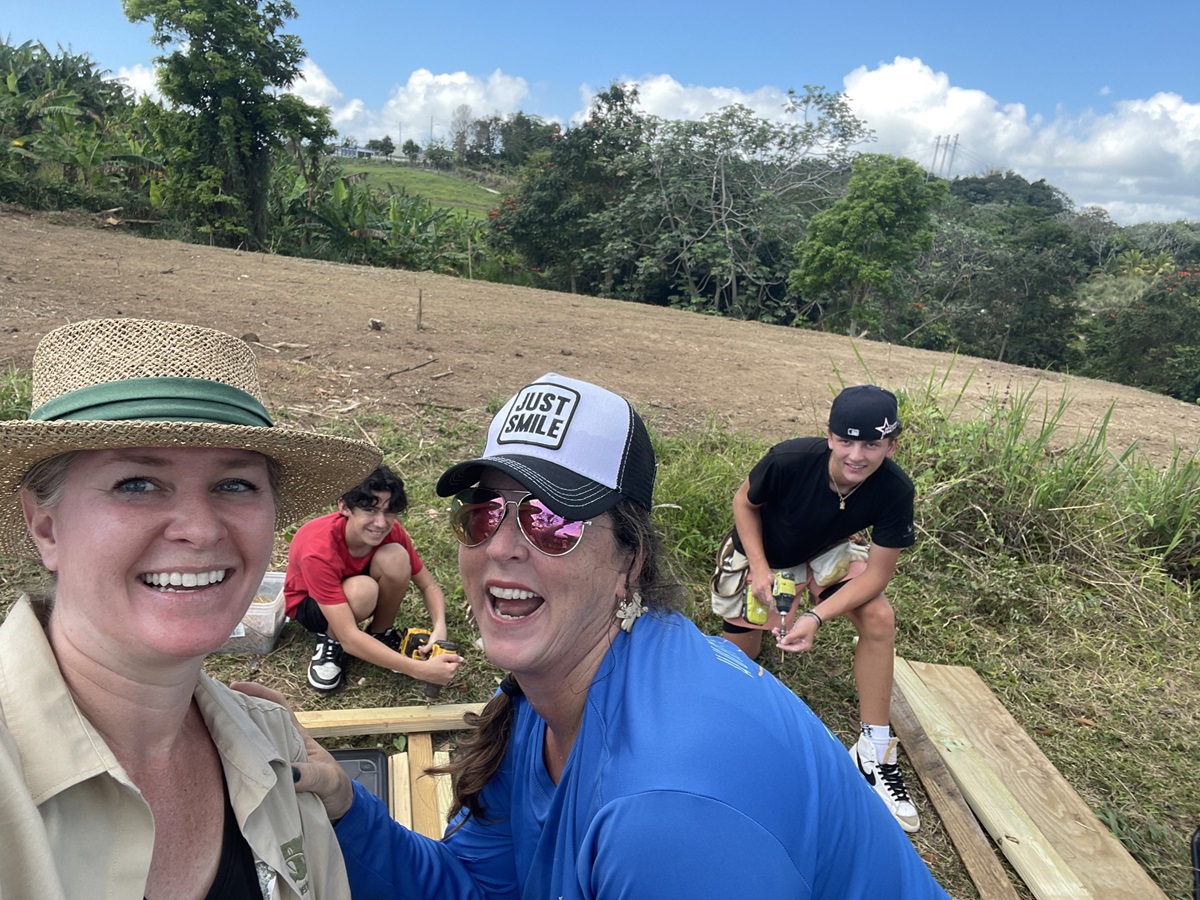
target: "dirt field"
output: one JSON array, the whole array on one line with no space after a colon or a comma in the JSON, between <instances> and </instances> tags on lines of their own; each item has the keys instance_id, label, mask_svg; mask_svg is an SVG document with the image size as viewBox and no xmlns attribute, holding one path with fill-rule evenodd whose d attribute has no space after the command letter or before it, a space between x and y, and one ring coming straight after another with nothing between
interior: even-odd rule
<instances>
[{"instance_id":1,"label":"dirt field","mask_svg":"<svg viewBox=\"0 0 1200 900\"><path fill-rule=\"evenodd\" d=\"M966 407L975 408L990 394L1038 389L1053 405L1066 389L1072 399L1061 438L1092 427L1115 402L1108 445L1119 451L1134 441L1154 460L1167 460L1176 440L1188 453L1200 447L1200 407L1110 384L824 334L709 317L653 307L406 272L322 263L143 239L102 227L85 216L48 216L0 206L0 357L27 369L40 336L65 322L103 315L156 317L208 325L239 336L254 335L269 406L311 410L316 417L359 411L404 416L428 404L468 411L509 395L521 384L549 370L593 380L630 397L658 428L702 422L708 415L772 441L822 427L833 385L873 381L892 387L946 377L946 394L956 394L969 379Z\"/></svg>"}]
</instances>

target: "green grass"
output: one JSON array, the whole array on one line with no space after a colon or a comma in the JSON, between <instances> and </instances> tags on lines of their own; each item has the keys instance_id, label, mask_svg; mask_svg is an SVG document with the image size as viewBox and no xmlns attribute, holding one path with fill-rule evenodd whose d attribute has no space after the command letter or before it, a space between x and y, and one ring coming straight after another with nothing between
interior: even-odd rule
<instances>
[{"instance_id":1,"label":"green grass","mask_svg":"<svg viewBox=\"0 0 1200 900\"><path fill-rule=\"evenodd\" d=\"M982 411L966 418L935 375L900 392L905 427L897 457L918 483L917 545L905 553L888 593L897 609L899 654L915 660L973 666L1071 784L1173 900L1192 897L1187 839L1200 822L1200 767L1196 766L1200 713L1200 624L1194 579L1200 547L1194 526L1200 471L1194 459L1178 458L1164 469L1107 449L1103 429L1063 449L1052 438L1070 398L1039 406L1030 395L996 395ZM420 553L447 594L451 636L469 660L459 677L442 691L442 702L482 701L494 690L500 675L477 650L465 614L454 546L432 486L447 463L473 455L483 443L488 412L481 408L462 413L430 408L401 421L377 416L333 425L347 435L371 434L406 481L412 503L404 520ZM767 445L711 423L673 433L647 417L661 460L655 517L693 602L691 614L707 634L721 629L707 608L706 585L717 541L731 523L730 497ZM363 664L353 666L347 686L333 696L317 696L305 683L305 667L313 642L296 624L288 624L275 651L264 656L213 655L205 668L219 680L253 679L280 690L302 709L423 704L421 684ZM849 740L857 720L851 657L853 629L837 619L823 629L813 652L783 659L765 652L763 662L808 703L836 733ZM910 770L924 824L914 843L952 895L962 900L978 896ZM35 566L15 563L0 566L0 611L6 610L20 588L41 578ZM415 590L401 612L400 625L425 623ZM392 737L352 739L359 746L393 746ZM275 567L284 563L286 547L280 540Z\"/></svg>"},{"instance_id":2,"label":"green grass","mask_svg":"<svg viewBox=\"0 0 1200 900\"><path fill-rule=\"evenodd\" d=\"M338 160L338 164L345 174L367 174L366 183L372 187L390 193L396 193L402 190L425 197L435 206L460 209L473 218L486 218L489 211L497 206L503 195L468 179L449 174L440 173L402 163Z\"/></svg>"}]
</instances>

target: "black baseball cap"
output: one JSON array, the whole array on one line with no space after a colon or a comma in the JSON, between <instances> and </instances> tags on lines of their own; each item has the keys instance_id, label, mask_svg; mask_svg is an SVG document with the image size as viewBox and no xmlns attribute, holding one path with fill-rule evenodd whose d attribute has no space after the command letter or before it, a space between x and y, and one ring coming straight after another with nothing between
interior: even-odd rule
<instances>
[{"instance_id":1,"label":"black baseball cap","mask_svg":"<svg viewBox=\"0 0 1200 900\"><path fill-rule=\"evenodd\" d=\"M832 434L848 439L878 441L896 437L901 429L897 399L893 393L875 385L862 385L844 388L834 400L830 412L829 429Z\"/></svg>"}]
</instances>

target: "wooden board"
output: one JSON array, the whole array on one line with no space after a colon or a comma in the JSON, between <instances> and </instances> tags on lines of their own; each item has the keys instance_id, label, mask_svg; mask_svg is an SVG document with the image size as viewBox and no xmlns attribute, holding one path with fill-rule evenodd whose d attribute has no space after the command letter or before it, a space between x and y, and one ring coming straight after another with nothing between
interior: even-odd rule
<instances>
[{"instance_id":1,"label":"wooden board","mask_svg":"<svg viewBox=\"0 0 1200 900\"><path fill-rule=\"evenodd\" d=\"M468 704L447 704L426 706L304 711L295 714L301 725L315 737L394 733L433 732L464 729L463 716L468 712L481 712L483 703Z\"/></svg>"},{"instance_id":2,"label":"wooden board","mask_svg":"<svg viewBox=\"0 0 1200 900\"><path fill-rule=\"evenodd\" d=\"M414 733L409 735L408 746L410 789L412 804L412 830L440 840L444 831L444 826L439 823L437 800L436 783L434 778L425 774L425 770L434 765L431 735L427 733Z\"/></svg>"},{"instance_id":3,"label":"wooden board","mask_svg":"<svg viewBox=\"0 0 1200 900\"><path fill-rule=\"evenodd\" d=\"M1112 900L1166 900L1163 892L1089 808L995 696L972 668L913 663L910 668L969 737L972 749L1002 783L1091 896ZM948 747L942 758L955 755Z\"/></svg>"},{"instance_id":4,"label":"wooden board","mask_svg":"<svg viewBox=\"0 0 1200 900\"><path fill-rule=\"evenodd\" d=\"M982 900L1019 900L1019 896L1008 875L995 853L992 845L907 701L898 685L893 690L891 706L891 724L939 817Z\"/></svg>"},{"instance_id":5,"label":"wooden board","mask_svg":"<svg viewBox=\"0 0 1200 900\"><path fill-rule=\"evenodd\" d=\"M395 753L389 757L388 768L390 804L392 818L406 828L412 829L412 812L410 788L410 778L409 761L407 753Z\"/></svg>"},{"instance_id":6,"label":"wooden board","mask_svg":"<svg viewBox=\"0 0 1200 900\"><path fill-rule=\"evenodd\" d=\"M1036 898L1089 898L1094 897L1072 871L997 775L973 746L963 730L905 660L897 658L895 662L895 681L974 812Z\"/></svg>"}]
</instances>

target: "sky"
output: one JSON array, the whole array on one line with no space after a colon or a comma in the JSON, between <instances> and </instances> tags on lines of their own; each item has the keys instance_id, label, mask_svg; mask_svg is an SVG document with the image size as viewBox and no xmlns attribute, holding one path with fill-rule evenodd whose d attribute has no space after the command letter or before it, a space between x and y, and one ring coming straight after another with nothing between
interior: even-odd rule
<instances>
[{"instance_id":1,"label":"sky","mask_svg":"<svg viewBox=\"0 0 1200 900\"><path fill-rule=\"evenodd\" d=\"M876 135L862 150L907 156L944 178L1007 170L1060 187L1078 207L1101 206L1121 226L1146 221L1200 220L1200 68L1195 61L1195 35L1200 33L1200 4L1194 0L1147 0L1134 4L1112 0L1010 0L1004 3L860 0L850 3L781 0L549 2L360 0L292 0L299 16L287 25L308 53L295 92L330 109L334 127L362 143L389 134L395 142L445 137L456 108L467 104L475 117L521 111L568 125L584 118L593 94L615 81L638 84L642 110L667 119L697 118L735 102L748 106L763 118L780 118L787 89L818 85L847 94L852 110ZM15 44L29 39L86 53L104 69L142 91L155 90L149 25L129 23L118 0L0 0L0 36Z\"/></svg>"}]
</instances>

